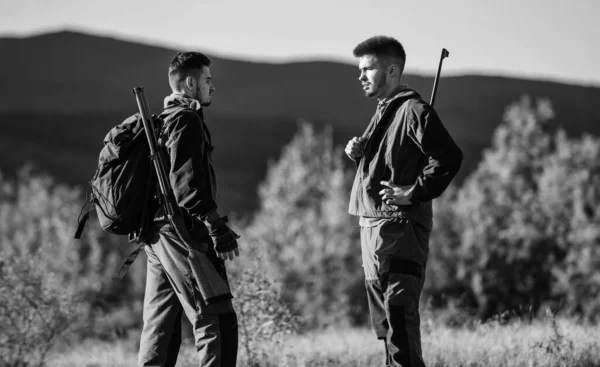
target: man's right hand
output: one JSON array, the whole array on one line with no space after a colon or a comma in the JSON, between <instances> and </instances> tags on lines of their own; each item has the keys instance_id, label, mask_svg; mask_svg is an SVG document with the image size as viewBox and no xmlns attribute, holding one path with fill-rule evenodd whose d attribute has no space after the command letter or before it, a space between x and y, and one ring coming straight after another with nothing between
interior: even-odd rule
<instances>
[{"instance_id":1,"label":"man's right hand","mask_svg":"<svg viewBox=\"0 0 600 367\"><path fill-rule=\"evenodd\" d=\"M349 141L345 149L346 154L347 154L351 159L356 160L363 156L366 139L362 137L355 137Z\"/></svg>"}]
</instances>

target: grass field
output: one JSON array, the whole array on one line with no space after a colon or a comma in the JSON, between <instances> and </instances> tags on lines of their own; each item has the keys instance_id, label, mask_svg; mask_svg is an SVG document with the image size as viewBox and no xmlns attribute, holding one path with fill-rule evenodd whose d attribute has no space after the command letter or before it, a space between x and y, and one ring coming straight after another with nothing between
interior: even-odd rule
<instances>
[{"instance_id":1,"label":"grass field","mask_svg":"<svg viewBox=\"0 0 600 367\"><path fill-rule=\"evenodd\" d=\"M550 319L528 323L518 321L503 325L499 323L477 324L456 328L442 326L430 319L424 319L422 326L423 352L427 365L431 367L502 367L506 366L517 367L556 367L560 366L579 367L600 366L600 331L597 326L581 324L570 319ZM369 329L330 329L317 332L290 336L280 346L263 345L258 348L262 353L258 366L312 366L384 367L381 341L376 340ZM74 347L58 347L48 360L48 366L70 367L136 366L137 336L133 338L113 343L88 340ZM197 366L193 345L186 343L180 353L178 367ZM240 366L251 366L240 347Z\"/></svg>"}]
</instances>

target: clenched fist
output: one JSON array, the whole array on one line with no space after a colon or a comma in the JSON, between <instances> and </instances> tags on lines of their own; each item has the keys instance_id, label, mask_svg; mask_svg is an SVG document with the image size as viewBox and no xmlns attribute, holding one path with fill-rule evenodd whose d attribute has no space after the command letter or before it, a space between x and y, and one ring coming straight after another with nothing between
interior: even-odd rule
<instances>
[{"instance_id":1,"label":"clenched fist","mask_svg":"<svg viewBox=\"0 0 600 367\"><path fill-rule=\"evenodd\" d=\"M355 160L359 159L363 154L366 140L362 137L355 137L349 141L345 149L346 154L352 159Z\"/></svg>"}]
</instances>

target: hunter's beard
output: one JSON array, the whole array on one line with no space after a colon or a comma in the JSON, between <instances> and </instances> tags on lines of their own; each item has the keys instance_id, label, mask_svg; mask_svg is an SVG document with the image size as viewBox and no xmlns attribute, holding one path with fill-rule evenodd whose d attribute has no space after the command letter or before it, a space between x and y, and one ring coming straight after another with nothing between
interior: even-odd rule
<instances>
[{"instance_id":1,"label":"hunter's beard","mask_svg":"<svg viewBox=\"0 0 600 367\"><path fill-rule=\"evenodd\" d=\"M201 106L206 107L206 106L210 106L211 102L211 92L209 91L207 96L205 97L203 97L202 92L199 86L197 86L195 92L195 99L199 101Z\"/></svg>"},{"instance_id":2,"label":"hunter's beard","mask_svg":"<svg viewBox=\"0 0 600 367\"><path fill-rule=\"evenodd\" d=\"M378 81L377 82L376 87L371 89L369 92L369 90L365 91L365 96L369 98L376 97L380 96L379 95L383 90L387 84L387 79L385 75Z\"/></svg>"},{"instance_id":3,"label":"hunter's beard","mask_svg":"<svg viewBox=\"0 0 600 367\"><path fill-rule=\"evenodd\" d=\"M211 105L211 95L210 91L209 94L206 99L201 99L200 102L202 106L206 107Z\"/></svg>"}]
</instances>

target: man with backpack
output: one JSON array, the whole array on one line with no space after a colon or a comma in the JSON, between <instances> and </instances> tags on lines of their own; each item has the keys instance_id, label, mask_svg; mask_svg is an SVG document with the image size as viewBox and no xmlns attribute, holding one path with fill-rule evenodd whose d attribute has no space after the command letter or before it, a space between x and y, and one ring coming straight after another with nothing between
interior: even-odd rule
<instances>
[{"instance_id":1,"label":"man with backpack","mask_svg":"<svg viewBox=\"0 0 600 367\"><path fill-rule=\"evenodd\" d=\"M442 194L459 169L462 161L462 153L431 106L422 100L418 93L401 83L406 57L403 46L391 37L377 36L360 43L354 50L354 56L359 58L360 80L366 96L379 99L376 112L363 135L350 140L345 150L347 155L357 163L357 171L350 196L349 213L359 217L363 265L371 319L377 338L385 342L386 360L387 366L424 367L421 349L420 330L419 301L424 282L430 232L432 228L432 200Z\"/></svg>"},{"instance_id":2,"label":"man with backpack","mask_svg":"<svg viewBox=\"0 0 600 367\"><path fill-rule=\"evenodd\" d=\"M210 105L212 94L215 90L210 71L211 60L200 52L180 52L172 60L168 74L169 83L173 93L164 99L165 110L160 116L164 122L158 137L160 146L164 146L167 155L169 180L177 203L181 210L186 223L185 233L191 243L185 244L182 236L171 225L162 208L158 209L154 221L154 230L149 236L145 248L148 259L143 315L144 326L141 335L139 355L139 366L175 366L181 340L181 317L184 312L191 323L201 366L224 367L235 366L237 357L238 331L237 318L231 301L224 261L239 256L237 236L226 224L227 220L219 215L215 201L217 190L216 178L213 166L211 136L204 121L203 108ZM189 247L207 256L188 256ZM217 271L202 271L213 266ZM206 297L206 287L212 297Z\"/></svg>"}]
</instances>

